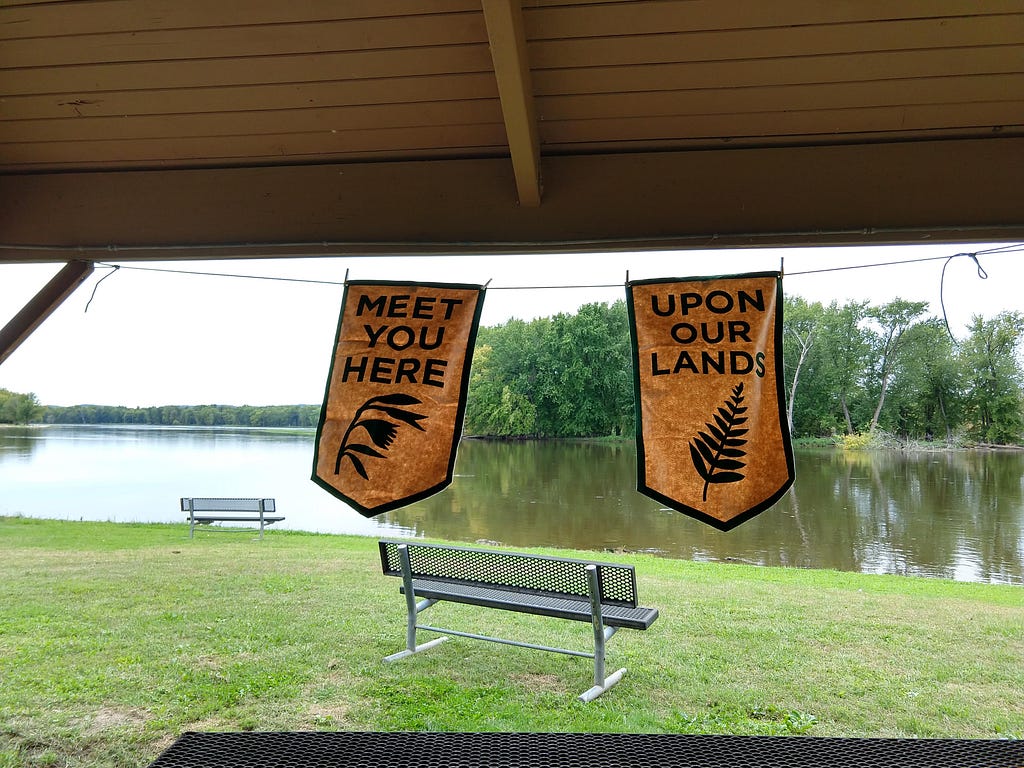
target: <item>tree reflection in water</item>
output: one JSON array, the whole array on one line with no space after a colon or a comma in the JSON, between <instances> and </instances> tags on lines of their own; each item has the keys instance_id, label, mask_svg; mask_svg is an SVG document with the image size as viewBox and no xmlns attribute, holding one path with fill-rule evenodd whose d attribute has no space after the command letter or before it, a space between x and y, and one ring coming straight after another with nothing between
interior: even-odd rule
<instances>
[{"instance_id":1,"label":"tree reflection in water","mask_svg":"<svg viewBox=\"0 0 1024 768\"><path fill-rule=\"evenodd\" d=\"M388 522L413 529L418 535L469 542L494 542L517 547L556 546L593 550L648 551L679 558L939 577L995 583L1024 583L1024 454L1017 452L846 452L835 450L798 450L795 485L776 506L729 532L722 532L659 505L635 491L635 457L632 444L579 441L528 441L500 442L467 440L461 445L454 485L437 496L388 515Z\"/></svg>"}]
</instances>

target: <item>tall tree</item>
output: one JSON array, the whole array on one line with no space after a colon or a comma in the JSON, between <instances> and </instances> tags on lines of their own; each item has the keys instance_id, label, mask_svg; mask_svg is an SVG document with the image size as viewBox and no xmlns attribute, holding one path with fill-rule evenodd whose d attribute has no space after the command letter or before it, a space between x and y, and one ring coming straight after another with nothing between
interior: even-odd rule
<instances>
[{"instance_id":1,"label":"tall tree","mask_svg":"<svg viewBox=\"0 0 1024 768\"><path fill-rule=\"evenodd\" d=\"M502 375L502 365L495 359L494 348L488 343L478 344L474 354L465 422L466 431L470 433L505 437L510 436L526 436L536 434L536 409L526 396L514 390L511 380ZM485 329L482 335L495 336L494 329Z\"/></svg>"},{"instance_id":2,"label":"tall tree","mask_svg":"<svg viewBox=\"0 0 1024 768\"><path fill-rule=\"evenodd\" d=\"M877 403L869 425L869 433L876 429L883 408L888 388L903 358L906 348L906 333L913 323L924 314L928 306L927 302L912 302L897 298L881 307L872 307L867 310L866 317L875 324L871 337L871 347L873 352L878 391Z\"/></svg>"},{"instance_id":3,"label":"tall tree","mask_svg":"<svg viewBox=\"0 0 1024 768\"><path fill-rule=\"evenodd\" d=\"M828 359L833 391L838 399L838 403L847 434L853 434L855 430L851 414L851 401L861 385L870 350L867 334L860 325L867 314L868 302L848 302L841 307L833 301L826 310L822 330Z\"/></svg>"},{"instance_id":4,"label":"tall tree","mask_svg":"<svg viewBox=\"0 0 1024 768\"><path fill-rule=\"evenodd\" d=\"M0 423L19 424L28 424L39 419L43 411L37 397L34 393L17 393L4 389L0 389Z\"/></svg>"},{"instance_id":5,"label":"tall tree","mask_svg":"<svg viewBox=\"0 0 1024 768\"><path fill-rule=\"evenodd\" d=\"M512 320L498 326L480 329L474 361L465 427L469 433L504 436L577 437L628 433L632 431L633 413L629 342L625 302L619 301L610 305L598 303L584 305L578 312L530 321Z\"/></svg>"},{"instance_id":6,"label":"tall tree","mask_svg":"<svg viewBox=\"0 0 1024 768\"><path fill-rule=\"evenodd\" d=\"M794 411L801 374L808 360L824 320L824 311L821 304L816 302L811 304L799 296L792 297L786 296L784 300L784 310L783 339L785 374L788 395L787 416L790 433L794 433Z\"/></svg>"},{"instance_id":7,"label":"tall tree","mask_svg":"<svg viewBox=\"0 0 1024 768\"><path fill-rule=\"evenodd\" d=\"M465 426L468 433L501 436L522 436L543 435L550 419L544 419L550 409L545 398L550 399L549 384L538 379L551 376L550 366L545 370L541 365L551 320L546 318L529 322L513 318L502 325L480 328L472 368ZM544 400L545 414L539 413L538 403Z\"/></svg>"},{"instance_id":8,"label":"tall tree","mask_svg":"<svg viewBox=\"0 0 1024 768\"><path fill-rule=\"evenodd\" d=\"M551 350L558 366L557 401L558 434L565 436L596 436L621 434L632 427L632 389L628 373L631 359L625 302L620 300L611 305L600 303L585 304L575 315L559 315L554 319Z\"/></svg>"},{"instance_id":9,"label":"tall tree","mask_svg":"<svg viewBox=\"0 0 1024 768\"><path fill-rule=\"evenodd\" d=\"M912 325L905 334L906 350L898 381L893 384L891 391L899 390L904 420L898 425L903 432L931 438L942 435L948 444L954 440L954 430L962 417L962 380L960 368L956 360L953 342L942 321L936 317Z\"/></svg>"},{"instance_id":10,"label":"tall tree","mask_svg":"<svg viewBox=\"0 0 1024 768\"><path fill-rule=\"evenodd\" d=\"M1024 373L1018 354L1024 334L1024 315L1020 312L1002 312L989 320L977 315L973 317L969 329L969 336L960 347L960 361L967 379L966 412L969 434L976 439L994 443L1011 443L1020 440L1024 429L1024 414L1022 410L1022 384Z\"/></svg>"}]
</instances>

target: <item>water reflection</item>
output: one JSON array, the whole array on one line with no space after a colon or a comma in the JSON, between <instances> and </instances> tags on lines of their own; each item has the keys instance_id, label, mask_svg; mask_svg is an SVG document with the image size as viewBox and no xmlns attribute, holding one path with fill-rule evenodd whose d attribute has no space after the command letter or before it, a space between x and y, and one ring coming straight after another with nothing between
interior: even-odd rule
<instances>
[{"instance_id":1,"label":"water reflection","mask_svg":"<svg viewBox=\"0 0 1024 768\"><path fill-rule=\"evenodd\" d=\"M420 535L462 541L495 541L514 546L566 546L594 550L654 551L669 557L867 572L933 576L985 582L1024 583L1024 457L1014 453L848 453L824 450L797 452L797 481L777 506L733 530L724 533L661 506L636 492L634 448L630 444L517 442L496 443L468 440L461 447L454 486L439 495L386 516L389 522L413 529Z\"/></svg>"},{"instance_id":2,"label":"water reflection","mask_svg":"<svg viewBox=\"0 0 1024 768\"><path fill-rule=\"evenodd\" d=\"M939 576L970 580L1020 583L1024 550L1021 456L1015 454L966 452L901 454L895 452L875 453L816 452L803 454L798 469L808 474L786 501L790 510L810 509L808 519L819 539L827 537L824 519L833 520L836 544L829 558L842 570Z\"/></svg>"},{"instance_id":3,"label":"water reflection","mask_svg":"<svg viewBox=\"0 0 1024 768\"><path fill-rule=\"evenodd\" d=\"M463 441L453 483L444 493L369 521L309 481L313 451L313 432L206 428L58 427L0 429L0 515L123 521L182 522L178 496L274 496L286 520L275 527L374 536L414 535L468 542L492 541L518 547L559 546L591 550L649 551L676 558L945 577L973 581L1024 584L1024 452L889 453L797 451L795 485L775 507L726 533L665 508L635 491L635 455L632 443Z\"/></svg>"},{"instance_id":4,"label":"water reflection","mask_svg":"<svg viewBox=\"0 0 1024 768\"><path fill-rule=\"evenodd\" d=\"M9 460L30 460L33 450L38 443L34 438L39 430L29 427L4 426L0 432L0 461Z\"/></svg>"}]
</instances>

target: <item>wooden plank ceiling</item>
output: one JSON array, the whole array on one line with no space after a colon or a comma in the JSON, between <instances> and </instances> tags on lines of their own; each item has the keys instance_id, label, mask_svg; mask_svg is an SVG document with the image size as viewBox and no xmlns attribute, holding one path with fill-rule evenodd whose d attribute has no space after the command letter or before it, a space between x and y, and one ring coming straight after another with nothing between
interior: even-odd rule
<instances>
[{"instance_id":1,"label":"wooden plank ceiling","mask_svg":"<svg viewBox=\"0 0 1024 768\"><path fill-rule=\"evenodd\" d=\"M1 0L0 22L0 261L90 259L182 258L360 253L425 253L786 244L1024 239L1024 0L587 0L365 0L246 0Z\"/></svg>"}]
</instances>

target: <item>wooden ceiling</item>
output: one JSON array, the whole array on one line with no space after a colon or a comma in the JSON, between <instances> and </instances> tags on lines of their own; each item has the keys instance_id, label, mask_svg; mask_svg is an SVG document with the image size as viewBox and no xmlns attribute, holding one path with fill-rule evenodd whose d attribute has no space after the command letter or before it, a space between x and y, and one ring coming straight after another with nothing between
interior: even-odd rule
<instances>
[{"instance_id":1,"label":"wooden ceiling","mask_svg":"<svg viewBox=\"0 0 1024 768\"><path fill-rule=\"evenodd\" d=\"M368 253L514 252L895 242L1024 240L1024 0L588 0L347 0L51 0L0 0L0 261L118 260Z\"/></svg>"}]
</instances>

